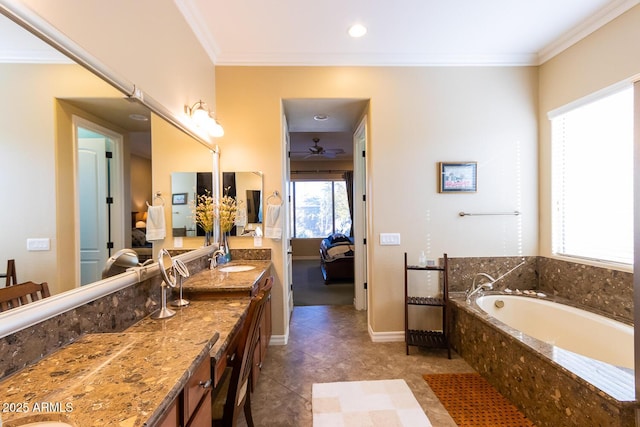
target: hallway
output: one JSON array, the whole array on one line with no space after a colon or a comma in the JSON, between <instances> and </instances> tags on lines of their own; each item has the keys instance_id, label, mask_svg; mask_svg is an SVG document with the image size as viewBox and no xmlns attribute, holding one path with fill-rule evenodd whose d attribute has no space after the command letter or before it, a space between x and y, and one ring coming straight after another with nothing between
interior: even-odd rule
<instances>
[{"instance_id":1,"label":"hallway","mask_svg":"<svg viewBox=\"0 0 640 427\"><path fill-rule=\"evenodd\" d=\"M343 381L387 379L404 379L422 406L434 427L452 427L456 425L426 384L421 375L426 373L473 372L472 368L454 352L450 361L446 358L446 350L432 350L426 351L413 347L410 355L406 357L404 342L382 343L372 343L367 332L366 311L357 311L351 306L305 306L295 307L292 317L289 343L285 346L270 346L257 388L252 398L253 417L257 426L312 426L311 401L311 388L313 383ZM247 426L242 419L239 425Z\"/></svg>"}]
</instances>

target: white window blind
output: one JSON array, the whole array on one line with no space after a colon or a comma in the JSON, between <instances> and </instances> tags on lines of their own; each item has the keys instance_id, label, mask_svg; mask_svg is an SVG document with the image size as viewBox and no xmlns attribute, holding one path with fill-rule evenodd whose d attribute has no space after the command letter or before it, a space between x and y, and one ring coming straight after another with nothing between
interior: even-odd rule
<instances>
[{"instance_id":1,"label":"white window blind","mask_svg":"<svg viewBox=\"0 0 640 427\"><path fill-rule=\"evenodd\" d=\"M552 118L552 144L553 148L552 177L554 211L552 221L553 234L552 240L554 254L602 261L627 264L633 264L633 91L631 85L603 96L557 115Z\"/></svg>"}]
</instances>

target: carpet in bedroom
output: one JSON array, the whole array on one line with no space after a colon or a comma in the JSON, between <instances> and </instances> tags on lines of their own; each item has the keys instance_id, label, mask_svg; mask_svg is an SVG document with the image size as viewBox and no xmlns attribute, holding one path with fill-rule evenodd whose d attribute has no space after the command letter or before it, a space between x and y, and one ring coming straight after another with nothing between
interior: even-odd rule
<instances>
[{"instance_id":1,"label":"carpet in bedroom","mask_svg":"<svg viewBox=\"0 0 640 427\"><path fill-rule=\"evenodd\" d=\"M320 266L320 259L316 260L294 260L292 269L293 271L293 298L295 306L332 305L352 305L354 297L354 285L352 282L324 284L323 278Z\"/></svg>"}]
</instances>

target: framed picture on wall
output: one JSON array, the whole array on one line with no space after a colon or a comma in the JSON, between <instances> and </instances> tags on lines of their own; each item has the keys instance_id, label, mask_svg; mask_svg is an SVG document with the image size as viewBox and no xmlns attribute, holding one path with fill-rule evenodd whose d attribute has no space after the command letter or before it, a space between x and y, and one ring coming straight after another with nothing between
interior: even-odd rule
<instances>
[{"instance_id":1,"label":"framed picture on wall","mask_svg":"<svg viewBox=\"0 0 640 427\"><path fill-rule=\"evenodd\" d=\"M439 193L477 192L477 162L439 162Z\"/></svg>"},{"instance_id":2,"label":"framed picture on wall","mask_svg":"<svg viewBox=\"0 0 640 427\"><path fill-rule=\"evenodd\" d=\"M183 205L187 204L187 194L189 193L176 193L172 194L172 204L175 205Z\"/></svg>"}]
</instances>

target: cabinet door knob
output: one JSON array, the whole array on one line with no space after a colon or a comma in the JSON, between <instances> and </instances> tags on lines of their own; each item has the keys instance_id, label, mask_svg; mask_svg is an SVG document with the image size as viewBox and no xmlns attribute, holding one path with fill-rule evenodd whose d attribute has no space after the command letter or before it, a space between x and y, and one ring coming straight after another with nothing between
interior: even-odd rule
<instances>
[{"instance_id":1,"label":"cabinet door knob","mask_svg":"<svg viewBox=\"0 0 640 427\"><path fill-rule=\"evenodd\" d=\"M211 378L206 381L207 382L199 381L199 386L200 386L205 389L210 388L212 383L212 379Z\"/></svg>"}]
</instances>

